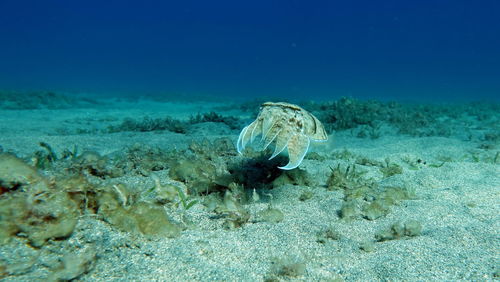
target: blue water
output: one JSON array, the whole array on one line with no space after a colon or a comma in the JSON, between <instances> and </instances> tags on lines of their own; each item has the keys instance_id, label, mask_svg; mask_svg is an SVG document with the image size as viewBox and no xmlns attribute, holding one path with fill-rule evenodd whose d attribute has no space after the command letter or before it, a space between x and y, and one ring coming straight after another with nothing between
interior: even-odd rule
<instances>
[{"instance_id":1,"label":"blue water","mask_svg":"<svg viewBox=\"0 0 500 282\"><path fill-rule=\"evenodd\" d=\"M500 89L500 0L438 0L406 1L395 0L315 1L296 0L216 1L187 0L181 1L54 1L0 0L0 89L45 89L138 95L146 93L157 95L195 94L228 97L239 95L246 97L269 96L315 99L335 99L341 96L364 98L412 100L498 100Z\"/></svg>"}]
</instances>

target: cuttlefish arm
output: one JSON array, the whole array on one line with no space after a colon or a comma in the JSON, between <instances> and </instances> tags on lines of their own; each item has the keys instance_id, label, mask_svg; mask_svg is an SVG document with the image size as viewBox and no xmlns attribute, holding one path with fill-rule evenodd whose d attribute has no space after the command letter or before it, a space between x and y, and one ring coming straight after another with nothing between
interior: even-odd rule
<instances>
[{"instance_id":1,"label":"cuttlefish arm","mask_svg":"<svg viewBox=\"0 0 500 282\"><path fill-rule=\"evenodd\" d=\"M309 137L303 134L297 134L292 136L288 142L287 148L288 146L289 163L286 165L278 168L285 170L290 170L295 168L299 166L307 152L309 147L310 143Z\"/></svg>"},{"instance_id":2,"label":"cuttlefish arm","mask_svg":"<svg viewBox=\"0 0 500 282\"><path fill-rule=\"evenodd\" d=\"M251 140L253 135L255 134L254 132L257 125L257 121L255 121L243 128L238 138L237 145L237 150L239 154L243 154L242 153L246 146Z\"/></svg>"}]
</instances>

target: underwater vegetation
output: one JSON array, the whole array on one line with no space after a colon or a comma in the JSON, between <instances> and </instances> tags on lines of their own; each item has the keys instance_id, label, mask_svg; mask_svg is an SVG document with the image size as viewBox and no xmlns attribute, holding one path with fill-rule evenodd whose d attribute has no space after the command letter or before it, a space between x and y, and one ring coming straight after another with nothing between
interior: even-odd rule
<instances>
[{"instance_id":1,"label":"underwater vegetation","mask_svg":"<svg viewBox=\"0 0 500 282\"><path fill-rule=\"evenodd\" d=\"M365 171L361 171L357 168L359 165L353 164L342 168L340 164L336 167L331 169L331 173L326 184L328 190L342 190L344 195L342 207L339 212L340 217L347 220L359 218L374 220L386 215L390 212L391 206L395 205L404 200L416 199L416 197L413 191L405 187L380 186L376 180L364 177ZM384 172L384 177L388 176Z\"/></svg>"},{"instance_id":2,"label":"underwater vegetation","mask_svg":"<svg viewBox=\"0 0 500 282\"><path fill-rule=\"evenodd\" d=\"M323 123L327 132L348 130L360 127L361 131L357 135L362 138L367 137L375 139L381 136L380 125L385 124L397 129L398 133L413 136L448 136L459 133L465 129L464 123L469 123L473 120L484 122L486 131L485 136L498 135L499 130L498 121L498 116L492 113L500 113L500 105L496 103L484 103L476 102L457 104L418 104L391 102L384 102L372 100L362 100L345 97L335 101L323 102L305 102L299 104L317 116Z\"/></svg>"},{"instance_id":3,"label":"underwater vegetation","mask_svg":"<svg viewBox=\"0 0 500 282\"><path fill-rule=\"evenodd\" d=\"M20 110L31 109L60 109L84 107L94 106L100 104L97 101L86 97L75 97L54 92L48 91L33 91L29 92L9 91L0 91L0 109Z\"/></svg>"},{"instance_id":4,"label":"underwater vegetation","mask_svg":"<svg viewBox=\"0 0 500 282\"><path fill-rule=\"evenodd\" d=\"M0 154L0 163L1 194L0 203L0 224L3 228L0 234L0 242L5 245L12 237L21 233L26 236L30 244L35 247L42 247L47 240L64 238L70 236L80 216L91 213L97 214L105 221L110 223L119 229L134 232L139 232L146 235L159 235L170 237L178 235L179 230L175 225L171 224L163 208L158 205L137 200L138 196L121 183L109 186L97 186L88 181L84 176L80 175L61 176L49 179L41 175L32 167L22 160L10 154Z\"/></svg>"},{"instance_id":5,"label":"underwater vegetation","mask_svg":"<svg viewBox=\"0 0 500 282\"><path fill-rule=\"evenodd\" d=\"M195 124L207 122L223 123L227 125L231 129L238 129L240 126L240 122L239 118L231 116L223 116L213 111L211 112L201 114L199 113L196 115L190 117L189 120L189 124Z\"/></svg>"},{"instance_id":6,"label":"underwater vegetation","mask_svg":"<svg viewBox=\"0 0 500 282\"><path fill-rule=\"evenodd\" d=\"M157 118L153 119L145 116L142 120L138 120L130 118L125 118L121 124L114 126L108 126L108 132L110 133L126 131L132 131L143 132L156 131L167 130L172 132L181 133L186 133L187 123L174 119L170 117L161 118Z\"/></svg>"},{"instance_id":7,"label":"underwater vegetation","mask_svg":"<svg viewBox=\"0 0 500 282\"><path fill-rule=\"evenodd\" d=\"M296 278L300 276L305 274L306 268L306 263L302 260L298 258L284 257L285 258L276 257L271 260L271 266L269 272L265 278L265 281L271 282L272 281L281 281L280 277L281 278Z\"/></svg>"},{"instance_id":8,"label":"underwater vegetation","mask_svg":"<svg viewBox=\"0 0 500 282\"><path fill-rule=\"evenodd\" d=\"M250 159L234 158L238 154L229 138L220 138L211 142L206 140L201 143L194 142L184 151L169 151L137 145L131 146L120 155L104 156L92 151L64 150L60 155L46 143L40 143L41 150L34 152L29 163L9 153L0 153L0 224L3 228L0 234L0 243L8 243L10 239L22 233L33 247L42 247L47 240L66 238L70 236L79 218L92 213L119 230L151 236L177 237L185 226L184 222L173 222L169 213L175 214L180 210L187 210L196 205L201 204L224 220L224 228L235 229L251 221L251 214L246 206L255 201L263 191L286 185L315 186L319 184L304 170L297 169L288 171L279 170L274 163L266 160L264 152L248 152L255 157ZM348 219L362 218L373 220L388 214L391 206L405 200L414 198L413 194L402 187L380 187L375 180L364 178L363 173L355 164L343 168L339 165L332 169L326 184L327 189L344 191L344 202L339 213L340 217ZM130 187L112 179L119 179L126 174L150 178L154 184L152 188L144 187ZM256 218L271 223L281 222L286 215L271 205L266 209L259 211ZM154 174L167 168L170 181L166 182ZM300 201L310 200L314 192L307 191L300 196ZM49 172L49 176L39 174L38 169ZM381 164L381 169L387 168L387 165Z\"/></svg>"},{"instance_id":9,"label":"underwater vegetation","mask_svg":"<svg viewBox=\"0 0 500 282\"><path fill-rule=\"evenodd\" d=\"M91 216L108 224L117 230L149 237L161 237L174 238L193 225L188 211L196 206L203 207L212 218L220 222L220 227L229 230L240 228L245 225L258 223L277 224L286 219L286 214L272 205L272 197L266 208L256 211L251 207L276 186L291 185L313 187L324 186L302 169L284 171L277 168L276 163L284 160L268 161L265 153L249 151L252 159L236 158L237 152L232 141L227 138L220 138L213 141L192 142L186 150L164 150L135 144L117 155L103 156L96 152L88 151L81 152L76 148L58 153L47 143L40 143L40 150L33 153L29 160L23 160L10 153L0 153L0 243L4 245L13 240L25 240L34 248L43 248L47 242L55 243L71 236L80 218ZM380 187L374 179L364 177L364 172L357 167L361 164L353 164L346 167L339 166L333 167L324 187L329 190L341 190L344 194L342 207L339 211L340 218L374 220L388 214L392 206L402 201L415 198L411 192L401 187ZM303 262L274 266L270 276L291 276L300 275ZM123 184L119 179L125 175L150 178L152 185L135 187ZM337 240L341 237L335 230L325 230L318 234L317 241ZM296 201L310 201L315 193L311 190L305 190ZM359 163L373 164L383 169L391 164L362 159ZM419 233L405 230L402 234L392 232L394 238ZM168 178L161 178L155 173L168 170Z\"/></svg>"},{"instance_id":10,"label":"underwater vegetation","mask_svg":"<svg viewBox=\"0 0 500 282\"><path fill-rule=\"evenodd\" d=\"M389 228L381 230L375 234L375 239L379 242L398 239L405 237L413 237L418 236L422 233L422 228L421 224L417 221L413 220L409 220L405 222L397 222L391 225Z\"/></svg>"},{"instance_id":11,"label":"underwater vegetation","mask_svg":"<svg viewBox=\"0 0 500 282\"><path fill-rule=\"evenodd\" d=\"M155 118L145 117L141 120L130 118L125 118L119 125L110 125L105 132L107 133L111 133L127 131L145 132L166 130L172 132L184 134L188 132L189 128L193 125L206 122L223 123L227 125L231 129L238 129L240 122L238 118L229 116L230 117L226 117L213 112L193 115L186 121L175 119L171 117Z\"/></svg>"},{"instance_id":12,"label":"underwater vegetation","mask_svg":"<svg viewBox=\"0 0 500 282\"><path fill-rule=\"evenodd\" d=\"M109 155L73 147L57 151L47 142L39 142L40 149L22 158L0 148L0 246L22 241L37 250L64 243L72 237L82 218L95 220L110 228L131 236L140 236L150 239L176 238L192 229L198 228L197 216L207 219L223 232L243 230L253 225L278 226L286 224L291 216L273 198L273 189L285 186L287 190L299 185L301 190L290 199L298 205L314 204L321 200L317 191L338 195L337 206L327 220L339 224L349 224L362 221L374 223L390 214L402 203L418 198L415 192L403 183L396 185L389 181L413 170L439 168L449 162L460 161L484 162L498 164L499 160L498 144L500 140L494 118L468 108L448 109L437 107L415 107L393 103L371 102L345 98L334 102L301 104L319 118L310 117L316 127L322 121L327 131L358 129L356 137L376 139L383 134L381 123L392 126L402 133L417 136L446 135L452 131L440 131L439 127L450 121L442 116L484 119L488 125L481 129L477 151L464 152L464 156L442 156L429 163L417 157L370 159L347 149L338 149L328 153L311 152L304 157L312 163L325 166L324 179L299 168L288 170L278 169L291 160L275 153L285 146L277 138L284 129L273 126L273 121L257 123L255 132L269 132L262 138L270 143L275 142L279 149L258 151L251 147L245 148L245 157L241 157L232 138L203 139L189 143L186 149L159 148L137 143ZM189 120L178 120L168 117L160 118L124 119L119 125L111 125L100 134L127 131L144 132L165 130L188 135L193 126L207 122L218 123L233 130L241 128L244 121L240 118L211 113L193 115ZM355 247L364 252L375 252L390 240L408 239L425 234L421 222L410 220L394 221L389 226L369 235ZM51 270L53 277L63 280L75 279L92 268L92 262L100 258L91 249L77 256L63 255L59 268ZM307 259L284 257L271 259L266 280L271 281L299 278L306 274ZM314 233L311 240L321 247L343 240L348 235L331 226ZM248 129L242 133L248 143L257 135ZM11 274L0 260L0 277Z\"/></svg>"},{"instance_id":13,"label":"underwater vegetation","mask_svg":"<svg viewBox=\"0 0 500 282\"><path fill-rule=\"evenodd\" d=\"M229 228L236 228L249 220L249 212L242 207L249 200L242 185L254 181L271 189L273 180L278 179L277 168L275 176L263 175L258 168L254 170L255 174L235 170L236 164L228 161L237 154L230 139L221 138L213 142L193 143L185 152L167 151L140 146L132 146L120 156L109 157L90 151L79 153L76 148L71 151L66 150L59 155L46 143L39 143L42 149L34 153L30 160L31 164L9 153L0 153L0 243L5 244L20 234L26 237L33 247L42 247L47 240L66 238L70 236L80 216L92 214L122 231L166 237L177 237L184 226L182 222L176 224L170 220L167 210L187 210L200 202L199 196L203 195L207 196L203 203L227 219ZM153 188L135 189L119 182L110 183L109 180L118 179L126 174L150 177L154 183ZM269 222L280 222L280 212L271 207L259 214ZM153 173L168 168L171 182L163 182ZM49 172L50 177L39 174L38 168ZM258 166L257 162L246 167ZM216 167L212 162L219 163ZM231 172L226 167L232 167Z\"/></svg>"},{"instance_id":14,"label":"underwater vegetation","mask_svg":"<svg viewBox=\"0 0 500 282\"><path fill-rule=\"evenodd\" d=\"M310 185L305 173L300 170L291 170L289 174L272 169L271 164L281 163L282 159L278 158L275 163L266 161L267 152L257 153L247 149L249 160L234 162L230 160L236 153L230 140L215 140L215 145L207 143L193 144L187 152L176 152L153 148L143 148L140 144L129 147L122 158L112 159L94 152L86 151L81 153L75 148L62 152L60 157L45 143L40 143L42 150L35 152L31 164L38 169L48 169L55 163L60 163L70 160L71 166L66 169L73 173L83 173L103 179L114 178L129 174L148 176L154 171L160 171L168 169L170 178L184 183L192 194L220 192L227 188L231 182L238 183L246 187L269 187L269 183L276 185L289 182L299 185ZM441 116L457 117L467 115L483 120L493 119L477 107L443 107L439 105L405 105L392 102L364 101L348 98L343 98L334 102L312 103L302 103L304 107L315 113L329 130L346 130L359 126L364 126L376 132L380 122L386 122L399 128L400 132L412 135L441 135L432 127L439 122ZM225 117L214 112L194 115L187 121L177 120L169 117L161 118L126 119L120 124L108 127L107 132L134 131L138 132L164 130L185 134L193 124L208 122L224 123L232 129L240 128L241 120L235 117ZM356 183L351 180L359 178L355 165L342 172L340 167L333 168L331 177L327 185L329 190L348 186L360 188L374 186L369 183ZM385 163L365 159L356 161L360 165L377 166L385 178L403 172L402 167L387 160ZM482 141L485 149L494 151L500 139L498 132L493 125L492 130L485 129ZM272 137L280 136L281 128L272 126L277 121L268 121L266 125L274 134L263 134L264 126L263 118L258 118L262 133L267 141L281 140ZM48 93L40 93L32 97L44 97L42 102L35 100L37 105L49 104L51 100L66 101L71 98L60 99L60 94ZM23 96L2 92L3 102L14 101L25 106L19 108L32 108L29 103L25 103ZM305 157L312 160L324 160L328 157L313 152ZM262 101L254 101L240 106L250 111ZM493 162L498 162L498 151L488 158ZM258 134L245 134L246 143ZM272 156L287 146L280 143ZM497 110L493 104L488 106L481 104L480 106ZM213 152L205 149L210 146L215 146ZM448 159L439 164L430 164L430 166L440 166ZM314 124L321 124L317 119L313 118ZM370 133L369 136L379 136L379 133ZM471 159L479 157L471 153ZM179 160L175 155L184 155ZM341 155L331 157L343 159ZM297 157L295 163L302 158Z\"/></svg>"},{"instance_id":15,"label":"underwater vegetation","mask_svg":"<svg viewBox=\"0 0 500 282\"><path fill-rule=\"evenodd\" d=\"M4 153L0 155L0 192L1 196L0 201L0 243L4 244L8 243L11 237L22 232L33 246L40 247L50 238L61 238L69 236L72 232L76 224L78 214L77 211L77 204L69 199L68 193L52 193L53 185L45 178L38 174L36 170L21 160L12 155Z\"/></svg>"}]
</instances>

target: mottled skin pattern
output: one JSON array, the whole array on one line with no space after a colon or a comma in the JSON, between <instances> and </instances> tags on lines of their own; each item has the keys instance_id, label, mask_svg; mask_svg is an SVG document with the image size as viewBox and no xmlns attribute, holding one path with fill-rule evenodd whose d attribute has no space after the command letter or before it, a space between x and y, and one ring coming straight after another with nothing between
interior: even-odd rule
<instances>
[{"instance_id":1,"label":"mottled skin pattern","mask_svg":"<svg viewBox=\"0 0 500 282\"><path fill-rule=\"evenodd\" d=\"M240 134L237 143L237 150L241 154L247 144L253 142L257 136L261 135L261 140L263 143L263 150L268 147L271 143L275 142L275 149L270 159L274 158L286 148L288 147L289 163L279 169L289 170L299 166L308 150L310 141L326 141L328 137L323 126L319 120L310 113L296 105L282 102L267 102L262 104L259 114L256 119L249 125L244 128Z\"/></svg>"}]
</instances>

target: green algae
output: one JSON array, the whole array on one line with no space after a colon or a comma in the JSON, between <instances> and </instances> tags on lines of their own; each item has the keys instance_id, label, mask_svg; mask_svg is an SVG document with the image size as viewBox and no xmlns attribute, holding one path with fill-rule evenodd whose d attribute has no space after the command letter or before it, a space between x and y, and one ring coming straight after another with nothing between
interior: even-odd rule
<instances>
[{"instance_id":1,"label":"green algae","mask_svg":"<svg viewBox=\"0 0 500 282\"><path fill-rule=\"evenodd\" d=\"M129 232L136 232L146 235L153 235L171 237L179 236L180 228L169 220L163 207L152 203L136 201L138 196L122 184L118 184L110 186L96 186L90 183L81 175L59 177L49 180L42 176L32 167L22 160L11 154L0 154L0 227L0 244L6 244L13 238L21 235L27 239L33 247L42 247L48 240L64 238L71 236L81 214L96 212L106 221L121 230Z\"/></svg>"},{"instance_id":2,"label":"green algae","mask_svg":"<svg viewBox=\"0 0 500 282\"><path fill-rule=\"evenodd\" d=\"M409 200L415 198L414 192L404 187L381 186L373 179L365 177L366 172L358 170L356 165L348 165L344 170L339 164L336 168L331 168L331 172L326 184L328 190L340 190L344 192L343 202L338 214L341 218L350 220L358 218L364 218L370 220L374 220L387 215L390 211L392 206L398 204L404 200Z\"/></svg>"},{"instance_id":3,"label":"green algae","mask_svg":"<svg viewBox=\"0 0 500 282\"><path fill-rule=\"evenodd\" d=\"M320 231L316 234L316 242L323 244L324 244L331 240L334 241L340 240L342 236L341 235L341 234L332 227L329 227L325 229Z\"/></svg>"},{"instance_id":4,"label":"green algae","mask_svg":"<svg viewBox=\"0 0 500 282\"><path fill-rule=\"evenodd\" d=\"M380 168L380 172L382 172L384 178L387 178L393 176L397 174L402 174L403 172L403 168L399 165L395 163L391 163L389 159L387 158L385 161L385 166L384 166Z\"/></svg>"},{"instance_id":5,"label":"green algae","mask_svg":"<svg viewBox=\"0 0 500 282\"><path fill-rule=\"evenodd\" d=\"M282 211L276 208L272 208L270 205L268 208L261 211L257 214L262 221L270 223L278 223L284 220L284 215Z\"/></svg>"},{"instance_id":6,"label":"green algae","mask_svg":"<svg viewBox=\"0 0 500 282\"><path fill-rule=\"evenodd\" d=\"M72 201L67 193L60 193L54 185L50 183L43 177L37 173L35 169L27 164L22 160L10 154L0 154L0 183L2 194L0 197L0 224L1 228L0 237L0 243L4 244L9 242L12 237L23 232L32 246L37 247L42 246L47 240L68 237L73 231L77 221L78 212L76 203Z\"/></svg>"},{"instance_id":7,"label":"green algae","mask_svg":"<svg viewBox=\"0 0 500 282\"><path fill-rule=\"evenodd\" d=\"M375 240L379 242L398 239L406 237L413 237L421 235L422 230L422 226L419 221L413 220L409 220L405 222L399 221L392 224L389 228L378 231L375 235Z\"/></svg>"}]
</instances>

